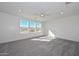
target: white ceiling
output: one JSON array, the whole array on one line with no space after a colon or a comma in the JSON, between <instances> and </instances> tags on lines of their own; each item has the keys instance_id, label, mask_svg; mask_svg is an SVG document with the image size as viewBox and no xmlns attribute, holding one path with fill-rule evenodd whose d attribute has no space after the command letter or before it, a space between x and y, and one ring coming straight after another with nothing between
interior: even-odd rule
<instances>
[{"instance_id":1,"label":"white ceiling","mask_svg":"<svg viewBox=\"0 0 79 59\"><path fill-rule=\"evenodd\" d=\"M79 14L79 2L73 2L67 5L65 5L65 2L0 2L0 12L3 12L14 15L22 15L22 16L34 19L42 21L45 21L50 19L54 20L52 19L57 19L69 16L77 14ZM44 11L44 12L46 16L44 17L39 17L40 15L43 11ZM63 12L62 16L61 13L61 12ZM21 10L21 12L18 11Z\"/></svg>"}]
</instances>

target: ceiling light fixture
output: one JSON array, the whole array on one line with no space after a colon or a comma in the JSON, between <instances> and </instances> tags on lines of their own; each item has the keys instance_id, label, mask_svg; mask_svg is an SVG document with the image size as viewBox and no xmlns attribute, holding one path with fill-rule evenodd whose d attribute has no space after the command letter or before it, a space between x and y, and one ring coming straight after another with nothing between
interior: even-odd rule
<instances>
[{"instance_id":1,"label":"ceiling light fixture","mask_svg":"<svg viewBox=\"0 0 79 59\"><path fill-rule=\"evenodd\" d=\"M59 13L62 15L65 13L62 11Z\"/></svg>"},{"instance_id":2,"label":"ceiling light fixture","mask_svg":"<svg viewBox=\"0 0 79 59\"><path fill-rule=\"evenodd\" d=\"M22 10L20 9L17 11L22 12Z\"/></svg>"},{"instance_id":3,"label":"ceiling light fixture","mask_svg":"<svg viewBox=\"0 0 79 59\"><path fill-rule=\"evenodd\" d=\"M41 14L40 16L43 17L45 15Z\"/></svg>"}]
</instances>

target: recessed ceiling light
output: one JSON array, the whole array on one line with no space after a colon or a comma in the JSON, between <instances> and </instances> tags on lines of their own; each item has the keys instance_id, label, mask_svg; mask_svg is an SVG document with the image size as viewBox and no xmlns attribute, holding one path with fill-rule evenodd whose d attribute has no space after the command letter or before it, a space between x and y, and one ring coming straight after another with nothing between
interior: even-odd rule
<instances>
[{"instance_id":1,"label":"recessed ceiling light","mask_svg":"<svg viewBox=\"0 0 79 59\"><path fill-rule=\"evenodd\" d=\"M20 9L17 11L22 12L22 10Z\"/></svg>"},{"instance_id":2,"label":"recessed ceiling light","mask_svg":"<svg viewBox=\"0 0 79 59\"><path fill-rule=\"evenodd\" d=\"M42 17L45 15L43 14L39 15Z\"/></svg>"},{"instance_id":3,"label":"recessed ceiling light","mask_svg":"<svg viewBox=\"0 0 79 59\"><path fill-rule=\"evenodd\" d=\"M65 13L62 11L59 13L62 15Z\"/></svg>"}]
</instances>

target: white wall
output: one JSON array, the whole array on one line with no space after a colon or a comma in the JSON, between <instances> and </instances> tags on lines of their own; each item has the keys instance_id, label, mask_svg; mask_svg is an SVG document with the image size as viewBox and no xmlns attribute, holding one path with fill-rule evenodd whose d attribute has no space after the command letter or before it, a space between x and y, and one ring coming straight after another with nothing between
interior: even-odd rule
<instances>
[{"instance_id":1,"label":"white wall","mask_svg":"<svg viewBox=\"0 0 79 59\"><path fill-rule=\"evenodd\" d=\"M76 16L72 16L60 19L55 20L51 19L51 20L46 22L46 25L48 30L51 29L52 31L56 36L57 37L66 39L75 41L79 41L79 15L74 15Z\"/></svg>"},{"instance_id":2,"label":"white wall","mask_svg":"<svg viewBox=\"0 0 79 59\"><path fill-rule=\"evenodd\" d=\"M19 29L19 20L17 16L15 16L3 13L0 12L0 43L8 42L18 40L30 38L38 36L44 35L44 27L42 27L42 32L40 33L30 33L20 34Z\"/></svg>"}]
</instances>

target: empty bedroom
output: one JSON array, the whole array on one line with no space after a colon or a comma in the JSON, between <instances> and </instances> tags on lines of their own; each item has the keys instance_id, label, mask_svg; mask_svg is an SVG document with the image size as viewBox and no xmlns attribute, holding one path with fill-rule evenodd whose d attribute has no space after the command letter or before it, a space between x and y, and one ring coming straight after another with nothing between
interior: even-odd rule
<instances>
[{"instance_id":1,"label":"empty bedroom","mask_svg":"<svg viewBox=\"0 0 79 59\"><path fill-rule=\"evenodd\" d=\"M79 56L79 2L0 2L0 56Z\"/></svg>"}]
</instances>

